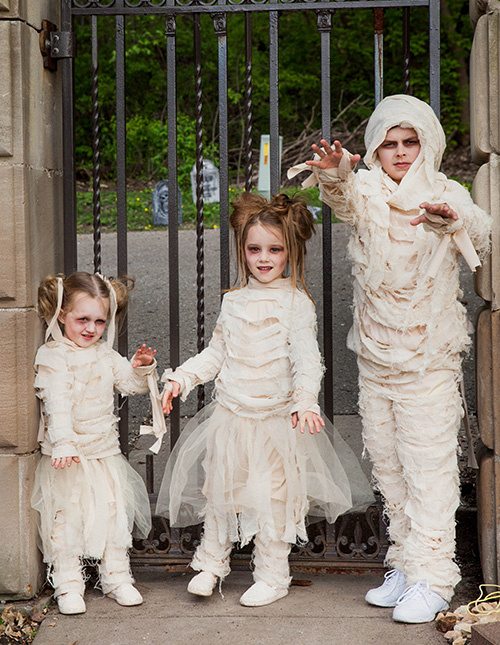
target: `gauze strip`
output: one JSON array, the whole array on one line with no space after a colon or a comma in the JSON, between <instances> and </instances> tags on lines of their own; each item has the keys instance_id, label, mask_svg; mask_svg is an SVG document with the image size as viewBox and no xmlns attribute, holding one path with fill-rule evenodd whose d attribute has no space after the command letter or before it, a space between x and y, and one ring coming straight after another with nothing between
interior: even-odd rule
<instances>
[{"instance_id":1,"label":"gauze strip","mask_svg":"<svg viewBox=\"0 0 500 645\"><path fill-rule=\"evenodd\" d=\"M49 341L50 335L55 340L59 341L63 339L63 335L61 329L59 325L58 319L61 312L63 297L63 282L62 278L58 277L57 280L58 285L57 300L57 306L54 314L50 321L47 322L47 329L45 335L45 342Z\"/></svg>"}]
</instances>

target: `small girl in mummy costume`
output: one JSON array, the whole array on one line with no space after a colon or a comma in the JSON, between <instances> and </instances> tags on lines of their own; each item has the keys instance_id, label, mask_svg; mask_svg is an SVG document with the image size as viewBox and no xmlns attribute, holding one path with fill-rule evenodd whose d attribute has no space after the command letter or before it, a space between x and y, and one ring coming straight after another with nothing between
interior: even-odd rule
<instances>
[{"instance_id":1,"label":"small girl in mummy costume","mask_svg":"<svg viewBox=\"0 0 500 645\"><path fill-rule=\"evenodd\" d=\"M132 546L131 533L135 523L139 537L147 537L151 524L148 495L143 481L120 452L117 424L118 419L114 413L114 391L127 395L156 391L159 412L159 397L156 384L156 351L143 345L136 352L131 363L112 348L115 329L115 317L124 313L129 295L126 281L104 279L100 275L77 272L66 278L49 276L41 283L38 293L39 312L47 321L46 342L38 350L35 361L35 389L42 403L42 420L39 437L42 455L36 471L32 505L39 513L39 529L41 547L60 612L64 614L76 614L85 612L82 558L100 559L99 572L102 592L122 605L142 604L141 593L134 587L127 550ZM156 425L164 426L164 418L155 418ZM107 340L102 339L108 319Z\"/></svg>"},{"instance_id":2,"label":"small girl in mummy costume","mask_svg":"<svg viewBox=\"0 0 500 645\"><path fill-rule=\"evenodd\" d=\"M357 354L364 444L373 463L373 476L385 500L391 542L386 561L391 568L382 586L368 591L366 601L377 606L392 607L394 620L412 623L432 621L438 611L446 609L460 578L455 559L455 512L459 503L457 435L463 411L459 389L462 355L470 346L465 308L459 301L459 251L473 270L480 264L476 251L487 253L491 223L490 217L473 203L467 190L438 171L446 144L443 129L430 106L412 96L396 95L382 100L371 116L365 134L367 170L352 171L361 157L343 150L340 141L313 146L317 157L289 171L289 177L307 168L314 173L302 186L319 182L322 200L331 206L336 216L353 227L349 249L354 279L354 322L347 344Z\"/></svg>"},{"instance_id":3,"label":"small girl in mummy costume","mask_svg":"<svg viewBox=\"0 0 500 645\"><path fill-rule=\"evenodd\" d=\"M188 526L204 521L203 537L190 566L199 573L188 584L189 593L210 597L218 581L229 574L229 559L234 542L243 546L254 540L254 583L239 599L243 606L265 606L287 595L290 581L288 558L292 544L307 542L306 515L333 521L357 502L367 504L373 500L370 488L353 453L337 434L334 449L329 436L332 429L320 413L318 399L323 369L317 343L315 307L304 284L305 244L314 231L314 221L304 202L279 195L268 201L261 196L245 193L234 202L230 222L235 234L238 263L237 287L225 294L215 330L208 348L173 371L167 369L161 380L167 383L163 396L164 412L170 412L173 398L180 393L183 401L194 387L215 378L215 400L198 413L186 426L169 459L158 499L157 513L169 517L172 526ZM284 278L286 267L290 275Z\"/></svg>"}]
</instances>

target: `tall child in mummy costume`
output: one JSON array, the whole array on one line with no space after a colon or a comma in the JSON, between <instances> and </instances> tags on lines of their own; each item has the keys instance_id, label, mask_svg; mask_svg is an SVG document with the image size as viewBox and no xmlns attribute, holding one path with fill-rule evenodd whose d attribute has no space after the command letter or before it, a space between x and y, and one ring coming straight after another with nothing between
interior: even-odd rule
<instances>
[{"instance_id":1,"label":"tall child in mummy costume","mask_svg":"<svg viewBox=\"0 0 500 645\"><path fill-rule=\"evenodd\" d=\"M459 301L459 255L461 251L473 270L480 264L475 249L485 254L489 246L490 217L473 203L467 190L438 171L446 144L443 129L430 106L412 96L398 95L385 98L373 112L365 132L366 153L364 160L368 170L353 171L360 157L343 150L339 141L313 146L316 158L289 172L289 177L307 167L314 173L303 185L319 182L323 201L330 205L337 217L353 226L349 249L353 265L354 287L354 321L347 344L357 354L364 444L373 463L373 475L385 501L391 541L386 563L392 568L381 587L369 591L365 599L372 604L393 608L393 619L404 622L426 622L447 607L460 576L455 560L455 514L459 501L457 435L463 411L459 390L462 355L470 346L465 308Z\"/></svg>"},{"instance_id":2,"label":"tall child in mummy costume","mask_svg":"<svg viewBox=\"0 0 500 645\"><path fill-rule=\"evenodd\" d=\"M46 342L38 350L35 361L35 387L42 404L42 421L39 439L42 455L36 471L32 505L39 513L39 531L44 560L49 568L49 576L61 614L85 613L82 558L100 559L99 572L102 591L122 605L139 605L143 598L134 586L129 563L128 550L132 545L131 533L135 523L139 536L147 537L151 525L148 496L143 481L120 452L116 417L114 413L114 390L127 395L147 392L148 388L159 397L156 384L154 350L143 345L135 354L131 363L112 349L115 329L115 317L125 311L128 297L127 283L117 280L109 281L97 275L80 272L66 278L49 276L40 285L38 295L39 312L47 321ZM107 340L102 339L108 319ZM162 415L155 423L162 425Z\"/></svg>"},{"instance_id":3,"label":"tall child in mummy costume","mask_svg":"<svg viewBox=\"0 0 500 645\"><path fill-rule=\"evenodd\" d=\"M290 582L288 558L292 543L307 541L306 514L332 522L356 502L371 500L371 491L354 455L340 437L333 447L317 402L323 370L316 339L316 311L304 283L305 243L314 231L313 219L305 204L281 194L268 201L258 195L244 194L234 202L230 221L235 234L239 273L237 287L225 294L219 318L209 347L174 370L165 371L164 412L170 412L172 398L181 393L183 400L193 388L216 377L215 401L197 414L183 432L169 460L158 500L157 513L169 517L173 526L185 526L204 521L203 537L190 566L199 573L189 582L188 592L210 597L217 582L229 573L229 559L233 543L244 545L254 538L254 583L239 600L243 606L264 606L287 595ZM290 277L283 277L288 265Z\"/></svg>"}]
</instances>

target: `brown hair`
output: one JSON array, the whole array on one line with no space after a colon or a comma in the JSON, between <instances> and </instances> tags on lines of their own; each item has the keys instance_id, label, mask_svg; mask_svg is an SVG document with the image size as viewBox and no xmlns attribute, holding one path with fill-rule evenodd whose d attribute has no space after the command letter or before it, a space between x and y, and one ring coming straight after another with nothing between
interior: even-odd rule
<instances>
[{"instance_id":1,"label":"brown hair","mask_svg":"<svg viewBox=\"0 0 500 645\"><path fill-rule=\"evenodd\" d=\"M305 284L304 275L304 267L306 251L306 241L311 237L314 230L314 219L305 202L301 199L296 197L290 198L284 194L279 194L271 197L269 201L257 194L245 192L232 202L232 212L230 216L230 223L234 231L237 257L237 277L234 285L240 288L248 283L249 272L245 259L245 244L249 229L256 224L269 228L276 228L281 233L288 256L288 260L293 286L296 287L299 280L303 289L312 300Z\"/></svg>"},{"instance_id":2,"label":"brown hair","mask_svg":"<svg viewBox=\"0 0 500 645\"><path fill-rule=\"evenodd\" d=\"M66 277L62 273L56 276L50 275L43 280L38 289L38 313L46 320L51 319L56 312L58 295L58 277L63 280L63 291L62 310L71 309L73 298L77 292L82 292L94 298L110 299L109 287L100 275L83 272L76 272ZM122 319L126 311L128 300L128 293L134 286L134 280L126 275L118 278L109 278L110 283L116 294L117 306L116 318L118 322Z\"/></svg>"}]
</instances>

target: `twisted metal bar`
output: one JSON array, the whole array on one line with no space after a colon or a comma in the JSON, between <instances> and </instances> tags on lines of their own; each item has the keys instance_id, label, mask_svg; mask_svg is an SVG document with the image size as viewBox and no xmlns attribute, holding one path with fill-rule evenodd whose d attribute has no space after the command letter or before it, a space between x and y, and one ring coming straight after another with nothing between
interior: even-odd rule
<instances>
[{"instance_id":1,"label":"twisted metal bar","mask_svg":"<svg viewBox=\"0 0 500 645\"><path fill-rule=\"evenodd\" d=\"M100 199L101 195L100 178L100 133L99 116L98 79L98 50L97 27L97 16L93 15L91 23L92 37L92 138L93 174L93 242L94 272L101 272L101 203Z\"/></svg>"},{"instance_id":2,"label":"twisted metal bar","mask_svg":"<svg viewBox=\"0 0 500 645\"><path fill-rule=\"evenodd\" d=\"M197 269L197 349L200 353L205 347L204 278L204 192L203 159L202 84L201 73L201 14L195 14L193 27L195 60L195 96L196 118L196 203L197 223L196 227ZM205 388L201 384L198 388L198 411L205 405Z\"/></svg>"},{"instance_id":3,"label":"twisted metal bar","mask_svg":"<svg viewBox=\"0 0 500 645\"><path fill-rule=\"evenodd\" d=\"M252 128L253 124L252 103L252 37L253 33L252 28L252 15L249 13L245 13L245 58L246 62L245 69L245 131L244 136L245 162L245 191L251 191L252 185Z\"/></svg>"},{"instance_id":4,"label":"twisted metal bar","mask_svg":"<svg viewBox=\"0 0 500 645\"><path fill-rule=\"evenodd\" d=\"M403 93L410 94L410 8L406 7L403 10Z\"/></svg>"}]
</instances>

